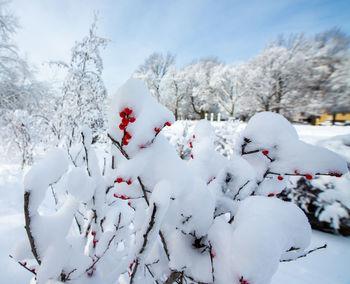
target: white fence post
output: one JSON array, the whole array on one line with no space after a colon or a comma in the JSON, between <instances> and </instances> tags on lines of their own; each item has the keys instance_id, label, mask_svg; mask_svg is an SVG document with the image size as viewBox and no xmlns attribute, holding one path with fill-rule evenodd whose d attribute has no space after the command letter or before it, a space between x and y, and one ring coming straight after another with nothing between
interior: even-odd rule
<instances>
[{"instance_id":1,"label":"white fence post","mask_svg":"<svg viewBox=\"0 0 350 284\"><path fill-rule=\"evenodd\" d=\"M214 113L211 113L210 116L210 121L213 122L214 120Z\"/></svg>"},{"instance_id":2,"label":"white fence post","mask_svg":"<svg viewBox=\"0 0 350 284\"><path fill-rule=\"evenodd\" d=\"M208 120L208 113L205 113L205 119Z\"/></svg>"},{"instance_id":3,"label":"white fence post","mask_svg":"<svg viewBox=\"0 0 350 284\"><path fill-rule=\"evenodd\" d=\"M218 113L217 117L217 121L220 122L221 120L221 113Z\"/></svg>"}]
</instances>

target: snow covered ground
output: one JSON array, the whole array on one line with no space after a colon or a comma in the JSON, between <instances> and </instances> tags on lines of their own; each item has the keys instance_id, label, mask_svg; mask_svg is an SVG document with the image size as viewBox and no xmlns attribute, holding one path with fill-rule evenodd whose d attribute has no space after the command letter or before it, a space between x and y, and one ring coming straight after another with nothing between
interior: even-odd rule
<instances>
[{"instance_id":1,"label":"snow covered ground","mask_svg":"<svg viewBox=\"0 0 350 284\"><path fill-rule=\"evenodd\" d=\"M327 249L320 250L313 253L306 257L293 262L285 263L281 263L278 271L275 275L272 282L274 284L287 284L291 283L306 284L335 284L350 284L350 272L349 268L350 258L350 237L342 237L314 231L311 248L328 243ZM23 189L22 184L23 172L19 170L17 165L1 161L0 166L0 259L1 274L0 283L9 284L29 283L32 274L22 268L16 263L10 259L9 255L13 247L20 238L25 237L23 210ZM333 127L328 126L316 127L312 126L296 125L296 128L302 140L314 144L319 144L323 146L337 147L337 143L332 143L332 137L350 134L350 127L343 127L339 126ZM350 149L347 153L342 153L346 156L350 156Z\"/></svg>"}]
</instances>

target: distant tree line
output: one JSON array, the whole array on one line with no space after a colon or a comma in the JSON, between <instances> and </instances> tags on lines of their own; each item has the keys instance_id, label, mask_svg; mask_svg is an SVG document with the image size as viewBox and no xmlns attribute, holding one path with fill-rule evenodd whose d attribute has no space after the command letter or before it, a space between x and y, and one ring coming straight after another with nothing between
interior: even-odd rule
<instances>
[{"instance_id":1,"label":"distant tree line","mask_svg":"<svg viewBox=\"0 0 350 284\"><path fill-rule=\"evenodd\" d=\"M302 34L292 35L288 37L280 36L256 56L245 62L241 62L230 65L222 62L215 58L204 59L192 62L179 70L175 65L175 56L169 53L165 56L160 53L152 53L135 72L134 76L143 80L147 85L156 99L173 111L177 119L193 119L204 118L205 113L223 113L224 116L245 119L260 111L271 111L282 114L290 119L301 114L316 115L326 110L330 114L350 112L350 38L338 29L334 28L311 37L307 37Z\"/></svg>"}]
</instances>

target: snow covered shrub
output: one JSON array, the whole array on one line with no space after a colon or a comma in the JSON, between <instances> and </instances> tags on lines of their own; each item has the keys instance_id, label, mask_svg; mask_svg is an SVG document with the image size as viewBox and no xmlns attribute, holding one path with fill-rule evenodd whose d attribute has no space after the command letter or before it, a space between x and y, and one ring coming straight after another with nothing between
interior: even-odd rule
<instances>
[{"instance_id":1,"label":"snow covered shrub","mask_svg":"<svg viewBox=\"0 0 350 284\"><path fill-rule=\"evenodd\" d=\"M213 130L208 121L199 121L194 128L189 145L190 159L186 161L181 159L162 133L162 128L171 126L174 121L173 114L154 99L142 82L131 78L112 98L108 137L111 141L111 159L107 168L101 172L98 166L98 161L91 144L91 133L85 128L82 133L82 144L75 154L68 157L63 150L57 150L29 171L25 179L25 217L29 246L25 247L26 242L19 245L14 254L15 259L34 274L36 283L47 283L53 281L76 283L250 283L268 283L278 267L279 261L290 261L306 255L311 235L311 228L304 213L294 204L273 197L283 190L290 174L310 178L320 174L344 174L347 170L346 163L337 155L327 150L309 145L300 141L293 127L282 116L271 113L260 113L253 117L237 141L234 154L228 159L217 152L213 143ZM51 190L56 201L54 210L46 203Z\"/></svg>"},{"instance_id":2,"label":"snow covered shrub","mask_svg":"<svg viewBox=\"0 0 350 284\"><path fill-rule=\"evenodd\" d=\"M335 179L329 176L319 176L315 179L311 180L306 180L305 178L293 179L291 185L286 190L281 193L281 198L288 201L292 201L300 207L306 214L313 228L332 233L341 234L346 236L350 236L350 197L348 191L350 187L350 175L348 173L340 179ZM328 148L333 149L343 156L350 167L350 163L349 149L350 145L350 135L343 135L321 141L319 144ZM333 172L333 176L341 177Z\"/></svg>"}]
</instances>

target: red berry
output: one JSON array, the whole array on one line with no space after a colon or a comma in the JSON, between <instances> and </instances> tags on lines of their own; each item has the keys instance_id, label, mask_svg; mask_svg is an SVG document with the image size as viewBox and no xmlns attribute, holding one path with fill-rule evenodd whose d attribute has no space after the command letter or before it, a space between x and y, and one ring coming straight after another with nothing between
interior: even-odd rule
<instances>
[{"instance_id":1,"label":"red berry","mask_svg":"<svg viewBox=\"0 0 350 284\"><path fill-rule=\"evenodd\" d=\"M190 148L193 148L193 146L192 142L189 142Z\"/></svg>"},{"instance_id":2,"label":"red berry","mask_svg":"<svg viewBox=\"0 0 350 284\"><path fill-rule=\"evenodd\" d=\"M133 184L132 183L131 179L130 181L129 179L126 183L129 185Z\"/></svg>"},{"instance_id":3,"label":"red berry","mask_svg":"<svg viewBox=\"0 0 350 284\"><path fill-rule=\"evenodd\" d=\"M123 118L126 116L125 112L120 112L120 117Z\"/></svg>"},{"instance_id":4,"label":"red berry","mask_svg":"<svg viewBox=\"0 0 350 284\"><path fill-rule=\"evenodd\" d=\"M123 194L120 198L123 200L127 199L126 198Z\"/></svg>"},{"instance_id":5,"label":"red berry","mask_svg":"<svg viewBox=\"0 0 350 284\"><path fill-rule=\"evenodd\" d=\"M123 145L127 146L129 143L125 138L123 141Z\"/></svg>"},{"instance_id":6,"label":"red berry","mask_svg":"<svg viewBox=\"0 0 350 284\"><path fill-rule=\"evenodd\" d=\"M284 178L282 176L278 176L278 180L282 181Z\"/></svg>"},{"instance_id":7,"label":"red berry","mask_svg":"<svg viewBox=\"0 0 350 284\"><path fill-rule=\"evenodd\" d=\"M131 206L131 202L128 202L128 205Z\"/></svg>"},{"instance_id":8,"label":"red berry","mask_svg":"<svg viewBox=\"0 0 350 284\"><path fill-rule=\"evenodd\" d=\"M194 157L192 153L190 156L193 160Z\"/></svg>"},{"instance_id":9,"label":"red berry","mask_svg":"<svg viewBox=\"0 0 350 284\"><path fill-rule=\"evenodd\" d=\"M129 123L129 119L125 117L122 119L122 124L124 125L128 125Z\"/></svg>"},{"instance_id":10,"label":"red berry","mask_svg":"<svg viewBox=\"0 0 350 284\"><path fill-rule=\"evenodd\" d=\"M27 264L27 262L24 262L23 265L26 266Z\"/></svg>"},{"instance_id":11,"label":"red berry","mask_svg":"<svg viewBox=\"0 0 350 284\"><path fill-rule=\"evenodd\" d=\"M336 173L335 172L335 176L339 178L342 177L342 174Z\"/></svg>"},{"instance_id":12,"label":"red berry","mask_svg":"<svg viewBox=\"0 0 350 284\"><path fill-rule=\"evenodd\" d=\"M128 115L129 115L133 112L132 109L126 108L125 107L124 112Z\"/></svg>"},{"instance_id":13,"label":"red berry","mask_svg":"<svg viewBox=\"0 0 350 284\"><path fill-rule=\"evenodd\" d=\"M268 193L268 197L274 197L276 195L274 193L270 193L269 195Z\"/></svg>"},{"instance_id":14,"label":"red berry","mask_svg":"<svg viewBox=\"0 0 350 284\"><path fill-rule=\"evenodd\" d=\"M300 174L298 170L296 170L293 172L297 175L299 175Z\"/></svg>"},{"instance_id":15,"label":"red berry","mask_svg":"<svg viewBox=\"0 0 350 284\"><path fill-rule=\"evenodd\" d=\"M211 253L211 258L215 258L215 256L216 256L214 252Z\"/></svg>"},{"instance_id":16,"label":"red berry","mask_svg":"<svg viewBox=\"0 0 350 284\"><path fill-rule=\"evenodd\" d=\"M35 269L33 269L29 270L33 273L35 273Z\"/></svg>"},{"instance_id":17,"label":"red berry","mask_svg":"<svg viewBox=\"0 0 350 284\"><path fill-rule=\"evenodd\" d=\"M264 156L265 154L265 156L269 154L269 151L268 150L263 150L262 152Z\"/></svg>"},{"instance_id":18,"label":"red berry","mask_svg":"<svg viewBox=\"0 0 350 284\"><path fill-rule=\"evenodd\" d=\"M313 178L312 175L308 174L306 174L305 177L307 180L311 180Z\"/></svg>"},{"instance_id":19,"label":"red berry","mask_svg":"<svg viewBox=\"0 0 350 284\"><path fill-rule=\"evenodd\" d=\"M92 277L93 273L93 271L89 272L86 274L90 277Z\"/></svg>"},{"instance_id":20,"label":"red berry","mask_svg":"<svg viewBox=\"0 0 350 284\"><path fill-rule=\"evenodd\" d=\"M127 126L121 123L119 126L120 130L124 130L126 127Z\"/></svg>"},{"instance_id":21,"label":"red berry","mask_svg":"<svg viewBox=\"0 0 350 284\"><path fill-rule=\"evenodd\" d=\"M170 122L166 122L166 125L170 127L171 125L171 123Z\"/></svg>"},{"instance_id":22,"label":"red berry","mask_svg":"<svg viewBox=\"0 0 350 284\"><path fill-rule=\"evenodd\" d=\"M158 133L160 130L159 128L154 128L154 131Z\"/></svg>"},{"instance_id":23,"label":"red berry","mask_svg":"<svg viewBox=\"0 0 350 284\"><path fill-rule=\"evenodd\" d=\"M129 120L130 123L134 123L136 120L136 118L134 117L130 117Z\"/></svg>"},{"instance_id":24,"label":"red berry","mask_svg":"<svg viewBox=\"0 0 350 284\"><path fill-rule=\"evenodd\" d=\"M93 240L93 243L94 245L100 241L97 240Z\"/></svg>"},{"instance_id":25,"label":"red berry","mask_svg":"<svg viewBox=\"0 0 350 284\"><path fill-rule=\"evenodd\" d=\"M193 135L193 139L197 138L195 137L197 136Z\"/></svg>"},{"instance_id":26,"label":"red berry","mask_svg":"<svg viewBox=\"0 0 350 284\"><path fill-rule=\"evenodd\" d=\"M93 230L91 233L92 236L95 236L96 234L95 230L94 232Z\"/></svg>"},{"instance_id":27,"label":"red berry","mask_svg":"<svg viewBox=\"0 0 350 284\"><path fill-rule=\"evenodd\" d=\"M127 140L131 139L133 137L127 132L126 131L124 139L125 138Z\"/></svg>"},{"instance_id":28,"label":"red berry","mask_svg":"<svg viewBox=\"0 0 350 284\"><path fill-rule=\"evenodd\" d=\"M123 179L119 177L119 178L116 179L116 182L119 183L123 182Z\"/></svg>"}]
</instances>

